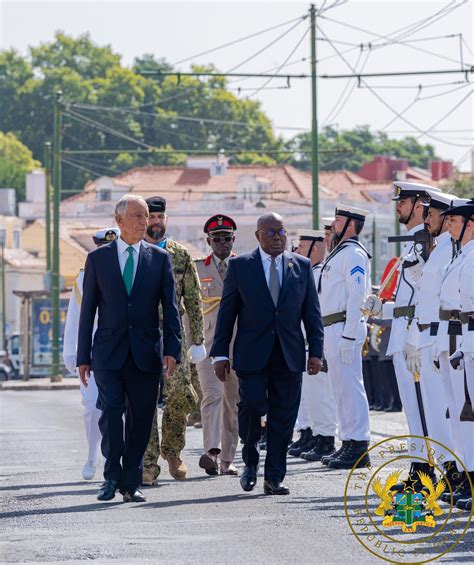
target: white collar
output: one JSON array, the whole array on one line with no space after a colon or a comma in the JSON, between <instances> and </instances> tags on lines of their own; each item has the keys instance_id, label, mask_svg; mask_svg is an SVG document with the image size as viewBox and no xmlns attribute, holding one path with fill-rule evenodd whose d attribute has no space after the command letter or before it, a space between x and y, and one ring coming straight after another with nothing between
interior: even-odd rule
<instances>
[{"instance_id":1,"label":"white collar","mask_svg":"<svg viewBox=\"0 0 474 565\"><path fill-rule=\"evenodd\" d=\"M470 241L463 246L462 245L461 252L464 254L466 254L470 252L474 247L474 240L470 240Z\"/></svg>"},{"instance_id":2,"label":"white collar","mask_svg":"<svg viewBox=\"0 0 474 565\"><path fill-rule=\"evenodd\" d=\"M273 256L272 256L268 254L259 246L259 249L262 261L268 260L272 260ZM278 265L281 260L282 262L283 254L284 253L281 253L281 254L275 257L275 261Z\"/></svg>"},{"instance_id":3,"label":"white collar","mask_svg":"<svg viewBox=\"0 0 474 565\"><path fill-rule=\"evenodd\" d=\"M213 253L212 255L215 264L217 267L222 260L219 258ZM223 260L227 266L228 266L230 258L230 256L229 256Z\"/></svg>"},{"instance_id":4,"label":"white collar","mask_svg":"<svg viewBox=\"0 0 474 565\"><path fill-rule=\"evenodd\" d=\"M120 237L116 240L117 242L118 253L121 254L125 252L130 246L130 245L125 242L125 241ZM131 245L138 255L140 250L141 241L138 241L138 242L132 245Z\"/></svg>"},{"instance_id":5,"label":"white collar","mask_svg":"<svg viewBox=\"0 0 474 565\"><path fill-rule=\"evenodd\" d=\"M424 224L419 224L415 226L414 227L407 231L407 235L413 235L417 232L424 228Z\"/></svg>"}]
</instances>

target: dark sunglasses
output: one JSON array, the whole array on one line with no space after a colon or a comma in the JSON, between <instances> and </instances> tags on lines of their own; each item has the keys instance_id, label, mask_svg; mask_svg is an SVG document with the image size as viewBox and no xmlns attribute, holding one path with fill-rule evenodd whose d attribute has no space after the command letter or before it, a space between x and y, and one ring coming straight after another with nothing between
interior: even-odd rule
<instances>
[{"instance_id":1,"label":"dark sunglasses","mask_svg":"<svg viewBox=\"0 0 474 565\"><path fill-rule=\"evenodd\" d=\"M278 235L282 237L287 235L287 230L283 228L278 229L276 230L272 228L267 228L269 229L261 230L257 230L265 234L269 237L273 237L276 235Z\"/></svg>"},{"instance_id":2,"label":"dark sunglasses","mask_svg":"<svg viewBox=\"0 0 474 565\"><path fill-rule=\"evenodd\" d=\"M234 239L234 236L210 236L210 238L213 242L217 243L230 242Z\"/></svg>"}]
</instances>

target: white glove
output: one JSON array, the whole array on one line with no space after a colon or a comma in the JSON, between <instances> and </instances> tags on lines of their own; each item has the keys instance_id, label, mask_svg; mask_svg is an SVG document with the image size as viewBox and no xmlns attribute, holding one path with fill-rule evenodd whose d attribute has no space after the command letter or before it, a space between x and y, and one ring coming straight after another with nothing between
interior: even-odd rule
<instances>
[{"instance_id":1,"label":"white glove","mask_svg":"<svg viewBox=\"0 0 474 565\"><path fill-rule=\"evenodd\" d=\"M338 345L338 352L340 356L343 363L347 365L352 364L355 358L355 354L356 344L355 340L353 340L342 337Z\"/></svg>"},{"instance_id":2,"label":"white glove","mask_svg":"<svg viewBox=\"0 0 474 565\"><path fill-rule=\"evenodd\" d=\"M69 373L74 374L76 374L76 356L74 355L65 355L64 358L64 363Z\"/></svg>"},{"instance_id":3,"label":"white glove","mask_svg":"<svg viewBox=\"0 0 474 565\"><path fill-rule=\"evenodd\" d=\"M374 294L369 294L364 300L362 304L361 310L364 315L379 317L382 313L382 309L383 305L381 300L378 296Z\"/></svg>"},{"instance_id":4,"label":"white glove","mask_svg":"<svg viewBox=\"0 0 474 565\"><path fill-rule=\"evenodd\" d=\"M207 356L207 352L204 343L203 343L199 345L193 345L189 348L188 353L191 363L197 363L203 361Z\"/></svg>"},{"instance_id":5,"label":"white glove","mask_svg":"<svg viewBox=\"0 0 474 565\"><path fill-rule=\"evenodd\" d=\"M420 372L421 362L420 354L418 349L408 342L405 346L404 353L408 370L412 374Z\"/></svg>"},{"instance_id":6,"label":"white glove","mask_svg":"<svg viewBox=\"0 0 474 565\"><path fill-rule=\"evenodd\" d=\"M450 363L453 369L458 370L464 370L464 356L463 352L459 349L457 349L449 358Z\"/></svg>"},{"instance_id":7,"label":"white glove","mask_svg":"<svg viewBox=\"0 0 474 565\"><path fill-rule=\"evenodd\" d=\"M433 368L438 372L440 371L439 360L439 354L437 350L437 343L435 342L431 347L430 351L431 361Z\"/></svg>"}]
</instances>

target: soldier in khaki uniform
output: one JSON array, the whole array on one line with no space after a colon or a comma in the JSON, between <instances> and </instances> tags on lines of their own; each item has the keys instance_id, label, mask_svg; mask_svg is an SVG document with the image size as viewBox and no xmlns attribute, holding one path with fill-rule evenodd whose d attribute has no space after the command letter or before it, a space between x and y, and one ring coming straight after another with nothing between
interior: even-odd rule
<instances>
[{"instance_id":1,"label":"soldier in khaki uniform","mask_svg":"<svg viewBox=\"0 0 474 565\"><path fill-rule=\"evenodd\" d=\"M209 475L217 475L219 471L218 464L218 456L220 456L220 475L237 475L238 471L233 462L238 442L238 418L237 413L238 391L238 379L233 369L222 383L216 376L210 358L208 357L196 365L202 392L201 413L203 433L204 452L198 464ZM200 279L205 318L205 340L208 345L213 343L218 311L223 289L224 280L235 237L236 223L229 217L221 214L217 214L208 219L204 226L204 231L208 236L207 241L213 252L206 258L195 261Z\"/></svg>"},{"instance_id":2,"label":"soldier in khaki uniform","mask_svg":"<svg viewBox=\"0 0 474 565\"><path fill-rule=\"evenodd\" d=\"M181 457L181 452L185 445L185 435L187 419L199 398L192 381L190 366L190 361L195 363L207 357L204 344L203 315L199 279L191 256L185 247L165 236L168 217L166 213L166 199L156 196L147 199L150 215L145 240L167 250L171 257L175 279L178 306L180 310L182 326L183 346L181 362L177 367L172 378L164 383L165 404L162 421L162 440L160 449L156 410L150 439L144 458L143 485L153 485L159 476L160 468L157 462L160 454L168 462L170 474L177 480L184 480L188 471ZM182 318L186 312L188 319L191 346L187 352L185 330Z\"/></svg>"}]
</instances>

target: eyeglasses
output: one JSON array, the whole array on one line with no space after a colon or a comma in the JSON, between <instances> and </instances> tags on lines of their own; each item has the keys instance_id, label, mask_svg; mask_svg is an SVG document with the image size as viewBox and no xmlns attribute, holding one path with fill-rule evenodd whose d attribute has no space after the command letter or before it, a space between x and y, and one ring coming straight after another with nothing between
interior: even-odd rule
<instances>
[{"instance_id":1,"label":"eyeglasses","mask_svg":"<svg viewBox=\"0 0 474 565\"><path fill-rule=\"evenodd\" d=\"M213 242L217 243L230 242L234 239L234 236L210 236L210 238Z\"/></svg>"},{"instance_id":2,"label":"eyeglasses","mask_svg":"<svg viewBox=\"0 0 474 565\"><path fill-rule=\"evenodd\" d=\"M269 237L273 237L276 235L278 235L282 237L287 235L287 230L283 228L276 229L270 228L268 228L264 230L257 230L265 234Z\"/></svg>"}]
</instances>

